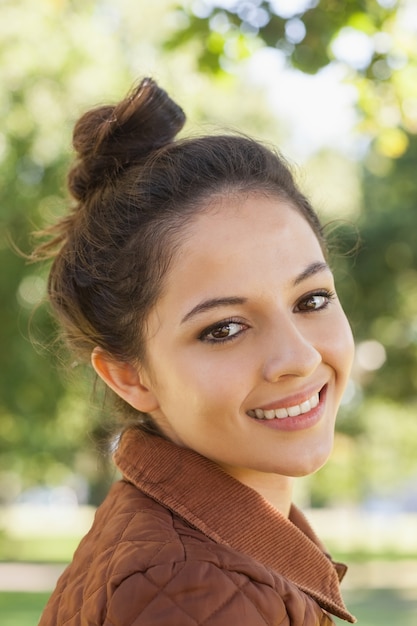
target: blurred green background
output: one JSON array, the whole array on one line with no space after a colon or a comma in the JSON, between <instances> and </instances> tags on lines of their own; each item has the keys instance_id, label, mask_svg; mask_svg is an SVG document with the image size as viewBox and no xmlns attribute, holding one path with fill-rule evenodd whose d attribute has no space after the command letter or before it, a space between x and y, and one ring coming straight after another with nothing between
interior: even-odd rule
<instances>
[{"instance_id":1,"label":"blurred green background","mask_svg":"<svg viewBox=\"0 0 417 626\"><path fill-rule=\"evenodd\" d=\"M338 420L334 454L325 468L299 485L298 501L318 517L316 527L336 553L356 566L345 595L364 626L416 623L417 610L417 510L417 8L414 0L270 0L217 1L131 0L0 0L0 334L0 591L2 626L35 624L57 572L53 568L44 583L30 583L41 574L29 569L16 574L22 585L14 585L5 564L66 563L115 475L106 450L109 416L103 419L101 392L94 393L91 372L72 360L56 340L57 332L43 302L47 269L30 265L15 249L30 252L33 231L51 222L67 208L65 177L70 158L73 121L88 107L120 98L138 78L152 74L183 107L188 117L187 133L209 132L215 128L238 129L278 146L294 166L300 183L313 200L328 229L340 297L352 323L358 349L353 374ZM376 561L380 578L368 572Z\"/></svg>"}]
</instances>

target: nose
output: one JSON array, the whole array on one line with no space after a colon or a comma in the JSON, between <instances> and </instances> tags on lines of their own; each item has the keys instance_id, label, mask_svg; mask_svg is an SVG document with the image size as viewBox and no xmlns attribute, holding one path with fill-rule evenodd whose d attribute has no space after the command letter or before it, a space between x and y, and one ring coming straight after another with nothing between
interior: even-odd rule
<instances>
[{"instance_id":1,"label":"nose","mask_svg":"<svg viewBox=\"0 0 417 626\"><path fill-rule=\"evenodd\" d=\"M312 340L304 330L298 327L294 321L288 320L284 323L282 318L274 334L276 336L267 338L267 355L265 359L263 375L265 380L269 382L275 382L286 376L307 377L313 373L322 361L322 356L319 350L314 344Z\"/></svg>"}]
</instances>

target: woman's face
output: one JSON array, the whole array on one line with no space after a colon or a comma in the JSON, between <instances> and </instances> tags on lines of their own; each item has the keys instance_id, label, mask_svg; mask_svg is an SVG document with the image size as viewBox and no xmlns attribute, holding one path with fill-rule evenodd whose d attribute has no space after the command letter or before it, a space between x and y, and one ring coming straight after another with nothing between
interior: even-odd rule
<instances>
[{"instance_id":1,"label":"woman's face","mask_svg":"<svg viewBox=\"0 0 417 626\"><path fill-rule=\"evenodd\" d=\"M165 290L148 319L146 380L157 400L153 418L168 438L211 459L233 474L257 471L293 476L305 475L315 471L325 462L332 448L336 413L349 376L353 354L353 341L349 325L335 293L332 273L326 264L321 248L310 226L298 212L282 200L261 195L227 197L214 203L193 222L166 278Z\"/></svg>"}]
</instances>

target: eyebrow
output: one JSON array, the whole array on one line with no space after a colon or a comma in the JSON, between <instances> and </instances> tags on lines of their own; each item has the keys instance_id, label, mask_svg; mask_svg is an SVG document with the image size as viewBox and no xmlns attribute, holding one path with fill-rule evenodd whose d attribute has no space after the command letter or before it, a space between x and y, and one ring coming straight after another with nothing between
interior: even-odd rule
<instances>
[{"instance_id":1,"label":"eyebrow","mask_svg":"<svg viewBox=\"0 0 417 626\"><path fill-rule=\"evenodd\" d=\"M208 299L198 304L189 311L181 320L181 324L187 321L194 316L207 311L226 306L242 305L247 302L248 298L236 296L232 296L230 297L224 297ZM293 284L295 287L315 274L325 271L330 271L329 266L324 262L313 262L294 279Z\"/></svg>"},{"instance_id":2,"label":"eyebrow","mask_svg":"<svg viewBox=\"0 0 417 626\"><path fill-rule=\"evenodd\" d=\"M241 297L227 297L215 298L207 300L202 302L197 305L187 313L181 321L183 323L195 315L206 311L225 306L241 305L247 302L247 298Z\"/></svg>"},{"instance_id":3,"label":"eyebrow","mask_svg":"<svg viewBox=\"0 0 417 626\"><path fill-rule=\"evenodd\" d=\"M319 262L314 262L310 264L307 268L296 277L293 283L294 287L298 285L305 280L318 273L326 271L331 271L327 263L321 261Z\"/></svg>"}]
</instances>

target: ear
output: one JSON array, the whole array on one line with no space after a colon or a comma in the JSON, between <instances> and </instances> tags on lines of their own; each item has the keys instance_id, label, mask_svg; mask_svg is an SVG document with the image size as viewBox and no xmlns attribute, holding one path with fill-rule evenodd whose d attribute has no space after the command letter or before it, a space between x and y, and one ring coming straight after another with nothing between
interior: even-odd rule
<instances>
[{"instance_id":1,"label":"ear","mask_svg":"<svg viewBox=\"0 0 417 626\"><path fill-rule=\"evenodd\" d=\"M113 391L134 408L145 413L149 413L156 410L159 406L157 399L150 386L147 376L132 364L120 361L114 360L110 355L100 348L96 347L93 351L91 357L92 365L96 372L102 379Z\"/></svg>"}]
</instances>

